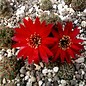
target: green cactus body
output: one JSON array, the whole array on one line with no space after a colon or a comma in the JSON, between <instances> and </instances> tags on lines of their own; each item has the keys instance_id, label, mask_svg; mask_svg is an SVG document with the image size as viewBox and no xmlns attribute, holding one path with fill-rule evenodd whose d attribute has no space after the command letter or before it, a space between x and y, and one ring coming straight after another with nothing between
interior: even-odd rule
<instances>
[{"instance_id":1,"label":"green cactus body","mask_svg":"<svg viewBox=\"0 0 86 86\"><path fill-rule=\"evenodd\" d=\"M41 3L40 8L43 10L48 10L52 9L52 2L49 0L41 0L40 5Z\"/></svg>"},{"instance_id":2,"label":"green cactus body","mask_svg":"<svg viewBox=\"0 0 86 86\"><path fill-rule=\"evenodd\" d=\"M3 29L0 29L0 47L6 47L10 48L12 43L11 37L13 36L13 29L12 28L2 27L1 28Z\"/></svg>"},{"instance_id":3,"label":"green cactus body","mask_svg":"<svg viewBox=\"0 0 86 86\"><path fill-rule=\"evenodd\" d=\"M71 5L72 8L76 11L83 11L86 7L86 0L72 0Z\"/></svg>"},{"instance_id":4,"label":"green cactus body","mask_svg":"<svg viewBox=\"0 0 86 86\"><path fill-rule=\"evenodd\" d=\"M5 78L7 80L11 80L15 78L21 67L22 63L22 61L17 61L16 57L9 58L7 57L3 57L1 61L0 59L0 84L2 84L2 80Z\"/></svg>"},{"instance_id":5,"label":"green cactus body","mask_svg":"<svg viewBox=\"0 0 86 86\"><path fill-rule=\"evenodd\" d=\"M57 74L60 79L70 80L73 79L74 72L75 68L73 64L69 64L66 63L62 64L61 64L59 68L58 74Z\"/></svg>"},{"instance_id":6,"label":"green cactus body","mask_svg":"<svg viewBox=\"0 0 86 86\"><path fill-rule=\"evenodd\" d=\"M70 5L72 0L64 0L65 4Z\"/></svg>"},{"instance_id":7,"label":"green cactus body","mask_svg":"<svg viewBox=\"0 0 86 86\"><path fill-rule=\"evenodd\" d=\"M59 16L54 14L55 13L50 13L49 15L45 13L40 16L40 20L43 21L45 20L47 24L51 23L55 23L54 24L58 22L62 22L60 17Z\"/></svg>"},{"instance_id":8,"label":"green cactus body","mask_svg":"<svg viewBox=\"0 0 86 86\"><path fill-rule=\"evenodd\" d=\"M0 17L6 17L10 15L11 13L12 15L12 10L11 6L10 6L8 1L6 0L0 0Z\"/></svg>"}]
</instances>

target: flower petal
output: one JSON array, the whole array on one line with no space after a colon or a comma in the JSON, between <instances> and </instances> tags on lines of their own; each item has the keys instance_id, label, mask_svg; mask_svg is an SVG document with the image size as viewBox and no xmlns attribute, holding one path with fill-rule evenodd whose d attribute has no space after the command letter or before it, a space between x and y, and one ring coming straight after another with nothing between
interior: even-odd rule
<instances>
[{"instance_id":1,"label":"flower petal","mask_svg":"<svg viewBox=\"0 0 86 86\"><path fill-rule=\"evenodd\" d=\"M42 46L46 52L48 56L53 56L53 54L46 46Z\"/></svg>"},{"instance_id":2,"label":"flower petal","mask_svg":"<svg viewBox=\"0 0 86 86\"><path fill-rule=\"evenodd\" d=\"M39 61L38 49L36 49L32 52L34 52L33 57L34 63L38 64L40 60Z\"/></svg>"},{"instance_id":3,"label":"flower petal","mask_svg":"<svg viewBox=\"0 0 86 86\"><path fill-rule=\"evenodd\" d=\"M80 30L79 31L78 27L77 27L74 29L75 30L70 33L70 37L73 39L74 38L78 35Z\"/></svg>"},{"instance_id":4,"label":"flower petal","mask_svg":"<svg viewBox=\"0 0 86 86\"><path fill-rule=\"evenodd\" d=\"M60 53L61 62L63 63L65 59L66 56L66 52L63 50L61 50Z\"/></svg>"},{"instance_id":5,"label":"flower petal","mask_svg":"<svg viewBox=\"0 0 86 86\"><path fill-rule=\"evenodd\" d=\"M52 61L54 62L55 61L59 58L60 53L60 49L58 47L58 51L57 49L56 54Z\"/></svg>"},{"instance_id":6,"label":"flower petal","mask_svg":"<svg viewBox=\"0 0 86 86\"><path fill-rule=\"evenodd\" d=\"M71 47L72 48L76 50L80 50L83 49L83 46L79 44L72 44Z\"/></svg>"},{"instance_id":7,"label":"flower petal","mask_svg":"<svg viewBox=\"0 0 86 86\"><path fill-rule=\"evenodd\" d=\"M40 56L43 61L47 63L48 63L48 57L44 48L42 47L43 46L39 47Z\"/></svg>"},{"instance_id":8,"label":"flower petal","mask_svg":"<svg viewBox=\"0 0 86 86\"><path fill-rule=\"evenodd\" d=\"M48 38L44 38L42 41L43 44L48 45L54 44L57 40L57 38L47 37Z\"/></svg>"},{"instance_id":9,"label":"flower petal","mask_svg":"<svg viewBox=\"0 0 86 86\"><path fill-rule=\"evenodd\" d=\"M64 35L66 35L70 34L70 33L72 30L73 26L72 22L67 22L64 29Z\"/></svg>"},{"instance_id":10,"label":"flower petal","mask_svg":"<svg viewBox=\"0 0 86 86\"><path fill-rule=\"evenodd\" d=\"M75 56L72 50L71 49L67 49L67 51L68 55L69 55L73 58L75 58Z\"/></svg>"},{"instance_id":11,"label":"flower petal","mask_svg":"<svg viewBox=\"0 0 86 86\"><path fill-rule=\"evenodd\" d=\"M53 25L52 24L48 24L47 26L46 24L46 27L41 29L40 32L41 37L42 35L42 39L44 37L47 37L50 33Z\"/></svg>"},{"instance_id":12,"label":"flower petal","mask_svg":"<svg viewBox=\"0 0 86 86\"><path fill-rule=\"evenodd\" d=\"M26 54L27 48L28 47L25 47L21 48L17 56L19 58L22 56L24 56L25 52Z\"/></svg>"},{"instance_id":13,"label":"flower petal","mask_svg":"<svg viewBox=\"0 0 86 86\"><path fill-rule=\"evenodd\" d=\"M72 40L74 44L82 43L84 40L80 39L75 39L77 38L73 39Z\"/></svg>"}]
</instances>

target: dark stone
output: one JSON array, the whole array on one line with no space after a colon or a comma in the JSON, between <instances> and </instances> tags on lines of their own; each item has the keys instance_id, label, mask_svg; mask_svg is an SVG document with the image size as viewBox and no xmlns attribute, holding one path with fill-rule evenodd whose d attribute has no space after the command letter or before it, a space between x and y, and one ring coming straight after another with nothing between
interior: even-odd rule
<instances>
[{"instance_id":1,"label":"dark stone","mask_svg":"<svg viewBox=\"0 0 86 86\"><path fill-rule=\"evenodd\" d=\"M86 81L86 75L85 73L84 78Z\"/></svg>"},{"instance_id":2,"label":"dark stone","mask_svg":"<svg viewBox=\"0 0 86 86\"><path fill-rule=\"evenodd\" d=\"M81 69L85 69L83 68L86 66L82 65L80 67Z\"/></svg>"},{"instance_id":3,"label":"dark stone","mask_svg":"<svg viewBox=\"0 0 86 86\"><path fill-rule=\"evenodd\" d=\"M76 70L79 70L80 68L80 64L76 63L75 66Z\"/></svg>"},{"instance_id":4,"label":"dark stone","mask_svg":"<svg viewBox=\"0 0 86 86\"><path fill-rule=\"evenodd\" d=\"M47 81L46 86L52 86L51 83L52 82L48 82Z\"/></svg>"},{"instance_id":5,"label":"dark stone","mask_svg":"<svg viewBox=\"0 0 86 86\"><path fill-rule=\"evenodd\" d=\"M58 86L58 82L56 81L54 81L53 84L53 86Z\"/></svg>"}]
</instances>

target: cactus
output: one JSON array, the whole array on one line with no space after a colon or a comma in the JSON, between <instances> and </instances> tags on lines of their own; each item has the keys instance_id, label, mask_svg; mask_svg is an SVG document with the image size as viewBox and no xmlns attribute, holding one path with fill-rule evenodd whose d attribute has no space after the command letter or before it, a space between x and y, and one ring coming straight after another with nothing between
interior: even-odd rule
<instances>
[{"instance_id":1,"label":"cactus","mask_svg":"<svg viewBox=\"0 0 86 86\"><path fill-rule=\"evenodd\" d=\"M43 10L49 10L53 8L52 6L52 2L49 0L41 0L40 4L40 8Z\"/></svg>"},{"instance_id":2,"label":"cactus","mask_svg":"<svg viewBox=\"0 0 86 86\"><path fill-rule=\"evenodd\" d=\"M6 27L0 27L3 29L0 29L0 47L9 47L10 49L12 42L11 37L12 37L14 32L13 29Z\"/></svg>"},{"instance_id":3,"label":"cactus","mask_svg":"<svg viewBox=\"0 0 86 86\"><path fill-rule=\"evenodd\" d=\"M11 80L15 78L20 69L21 65L23 61L19 60L18 62L15 56L11 58L5 57L3 57L1 61L0 59L0 84L2 84L2 80L5 78L7 80Z\"/></svg>"},{"instance_id":4,"label":"cactus","mask_svg":"<svg viewBox=\"0 0 86 86\"><path fill-rule=\"evenodd\" d=\"M70 5L72 0L64 0L65 4Z\"/></svg>"},{"instance_id":5,"label":"cactus","mask_svg":"<svg viewBox=\"0 0 86 86\"><path fill-rule=\"evenodd\" d=\"M60 79L71 80L72 79L74 74L75 68L73 64L67 64L65 61L65 63L60 65L59 69L58 74L57 74Z\"/></svg>"},{"instance_id":6,"label":"cactus","mask_svg":"<svg viewBox=\"0 0 86 86\"><path fill-rule=\"evenodd\" d=\"M40 20L43 21L45 20L47 24L51 23L55 23L54 24L58 22L62 22L59 16L54 14L55 13L50 13L49 15L45 13L40 16Z\"/></svg>"},{"instance_id":7,"label":"cactus","mask_svg":"<svg viewBox=\"0 0 86 86\"><path fill-rule=\"evenodd\" d=\"M8 1L6 0L0 0L0 17L6 17L11 15L13 10L12 10L11 6L10 6Z\"/></svg>"},{"instance_id":8,"label":"cactus","mask_svg":"<svg viewBox=\"0 0 86 86\"><path fill-rule=\"evenodd\" d=\"M71 5L72 8L76 11L83 11L86 7L86 0L72 0Z\"/></svg>"}]
</instances>

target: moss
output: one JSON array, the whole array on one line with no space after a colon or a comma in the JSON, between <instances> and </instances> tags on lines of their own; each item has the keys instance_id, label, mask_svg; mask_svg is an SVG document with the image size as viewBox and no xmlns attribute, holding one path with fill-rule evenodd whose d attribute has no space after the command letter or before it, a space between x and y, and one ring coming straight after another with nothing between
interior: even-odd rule
<instances>
[{"instance_id":1,"label":"moss","mask_svg":"<svg viewBox=\"0 0 86 86\"><path fill-rule=\"evenodd\" d=\"M40 8L43 10L49 10L53 8L52 6L52 2L49 0L41 0L40 4Z\"/></svg>"},{"instance_id":2,"label":"moss","mask_svg":"<svg viewBox=\"0 0 86 86\"><path fill-rule=\"evenodd\" d=\"M14 32L12 28L4 27L0 27L3 29L0 29L0 47L6 47L10 48L12 44L11 36L12 37Z\"/></svg>"},{"instance_id":3,"label":"moss","mask_svg":"<svg viewBox=\"0 0 86 86\"><path fill-rule=\"evenodd\" d=\"M86 0L72 0L71 5L72 8L76 11L83 11L86 7Z\"/></svg>"},{"instance_id":4,"label":"moss","mask_svg":"<svg viewBox=\"0 0 86 86\"><path fill-rule=\"evenodd\" d=\"M45 20L47 24L51 23L55 23L54 24L58 22L62 22L59 16L54 14L55 13L50 13L49 15L45 13L41 15L40 18L41 22Z\"/></svg>"}]
</instances>

